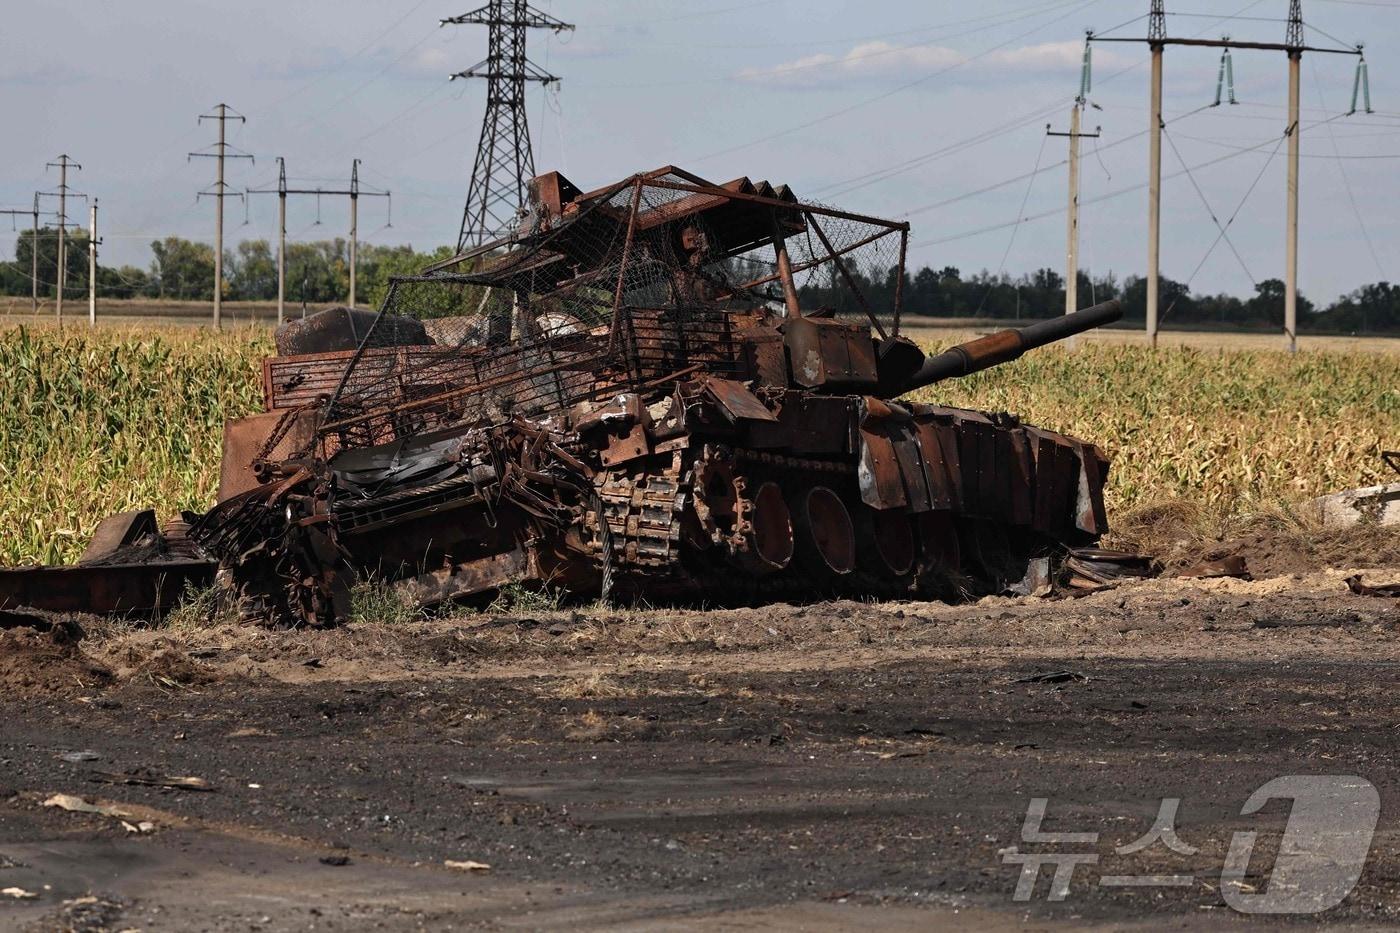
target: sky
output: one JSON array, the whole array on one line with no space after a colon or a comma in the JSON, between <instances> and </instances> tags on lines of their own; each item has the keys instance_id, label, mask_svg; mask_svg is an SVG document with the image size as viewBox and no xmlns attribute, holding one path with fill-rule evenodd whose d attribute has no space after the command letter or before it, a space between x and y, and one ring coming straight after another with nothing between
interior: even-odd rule
<instances>
[{"instance_id":1,"label":"sky","mask_svg":"<svg viewBox=\"0 0 1400 933\"><path fill-rule=\"evenodd\" d=\"M531 32L531 58L563 84L528 90L536 169L558 169L585 190L670 163L720 182L743 175L789 184L800 197L912 223L910 263L1016 273L1064 265L1067 139L1046 136L1046 125L1063 132L1079 85L1085 30L1111 38L1145 36L1147 0L657 0L533 0L540 10L578 25L572 33ZM361 240L426 248L455 242L485 102L485 82L448 79L485 57L486 27L438 24L484 0L237 0L15 3L0 34L0 108L7 130L0 165L0 207L27 208L36 189L52 190L58 177L44 164L65 153L84 166L69 185L99 199L103 263L149 265L149 241L171 234L213 242L214 205L194 196L213 182L214 161L186 156L214 142L216 126L197 117L224 101L248 120L230 125L230 142L257 158L228 163L228 182L234 189L275 187L277 156L285 156L292 185L343 187L358 157L364 186L393 191L391 219L382 198L361 200ZM1219 50L1179 47L1166 51L1162 272L1200 292L1252 293L1254 281L1284 276L1286 57L1278 52L1234 52L1238 105L1214 107ZM1365 283L1400 278L1400 0L1304 0L1309 44L1343 48L1365 41L1375 113L1347 116L1356 68L1353 55L1307 54L1302 62L1301 289L1322 303ZM1141 44L1099 42L1094 45L1093 83L1083 130L1102 134L1083 143L1081 265L1098 274L1141 275L1146 261L1148 50ZM1170 35L1282 42L1287 0L1167 0ZM309 241L346 234L347 199L290 199L288 238ZM226 242L276 236L276 196L227 202ZM0 255L13 255L14 234L0 215Z\"/></svg>"}]
</instances>

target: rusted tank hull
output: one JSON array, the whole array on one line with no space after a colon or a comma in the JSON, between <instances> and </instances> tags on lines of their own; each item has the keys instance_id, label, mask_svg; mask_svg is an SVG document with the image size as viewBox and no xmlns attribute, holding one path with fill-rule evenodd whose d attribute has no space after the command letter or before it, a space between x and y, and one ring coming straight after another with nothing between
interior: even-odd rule
<instances>
[{"instance_id":1,"label":"rusted tank hull","mask_svg":"<svg viewBox=\"0 0 1400 933\"><path fill-rule=\"evenodd\" d=\"M1013 417L854 395L819 396L798 390L758 395L737 381L701 375L645 397L621 397L569 427L517 419L503 425L448 432L417 445L389 444L320 462L292 461L271 467L281 478L218 508L204 521L203 541L217 553L240 556L229 567L260 611L325 626L345 617L351 580L367 577L393 583L423 605L487 593L512 583L559 588L580 597L702 598L717 603L832 595L887 597L997 591L1022 577L1030 558L1094 541L1106 528L1101 498L1108 462L1094 446L1022 423ZM247 540L281 541L274 561L263 548L245 549ZM243 539L225 539L229 528L251 529Z\"/></svg>"},{"instance_id":2,"label":"rusted tank hull","mask_svg":"<svg viewBox=\"0 0 1400 933\"><path fill-rule=\"evenodd\" d=\"M178 605L191 589L207 587L214 581L215 563L207 560L181 560L155 563L25 567L0 569L0 608L23 608L65 613L72 612L142 617L158 616Z\"/></svg>"}]
</instances>

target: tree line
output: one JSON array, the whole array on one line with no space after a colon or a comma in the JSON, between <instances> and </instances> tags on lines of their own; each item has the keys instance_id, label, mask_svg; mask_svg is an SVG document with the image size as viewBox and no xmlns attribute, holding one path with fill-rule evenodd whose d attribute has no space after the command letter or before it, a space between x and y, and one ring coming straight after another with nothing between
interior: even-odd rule
<instances>
[{"instance_id":1,"label":"tree line","mask_svg":"<svg viewBox=\"0 0 1400 933\"><path fill-rule=\"evenodd\" d=\"M137 298L180 301L212 301L215 254L211 245L178 237L168 237L151 243L152 260L148 267L98 265L97 288L100 297L123 299ZM291 243L287 245L286 300L319 304L345 301L349 285L349 250L346 238L322 241ZM244 240L225 252L223 298L229 301L272 301L277 295L277 248L266 240ZM385 246L359 243L357 284L361 301L375 306L383 299L390 276L416 274L427 265L452 256L452 249L444 246L430 252L419 252L407 245ZM0 294L22 297L32 294L31 268L37 247L39 294L46 299L56 296L57 229L41 228L36 239L33 230L20 232L13 262L0 263ZM67 236L65 298L84 298L88 291L88 234L75 231Z\"/></svg>"},{"instance_id":2,"label":"tree line","mask_svg":"<svg viewBox=\"0 0 1400 933\"><path fill-rule=\"evenodd\" d=\"M1032 319L1055 316L1064 313L1065 281L1062 275L1049 267L1018 276L981 271L966 276L954 266L924 267L905 274L903 284L904 314L957 318ZM1186 284L1163 276L1159 281L1159 321L1163 328L1280 330L1284 324L1285 284L1279 279L1258 281L1251 296L1193 293ZM1325 307L1319 307L1300 293L1298 301L1298 329L1326 333L1400 333L1400 285L1380 281L1351 291ZM1080 308L1112 299L1122 300L1126 322L1146 322L1146 278L1132 275L1121 280L1111 273L1096 276L1080 271L1077 287ZM856 297L834 275L829 282L799 289L804 307L834 307L843 316L863 313ZM897 268L881 273L849 269L872 310L892 309L900 283Z\"/></svg>"},{"instance_id":3,"label":"tree line","mask_svg":"<svg viewBox=\"0 0 1400 933\"><path fill-rule=\"evenodd\" d=\"M1064 307L1064 277L1049 267L1017 276L982 271L966 274L954 266L927 266L905 272L902 291L905 315L994 319L1037 319L1061 314ZM191 301L212 301L213 249L209 245L175 236L152 242L149 267L98 265L97 288L101 297ZM1284 322L1284 284L1275 278L1258 282L1254 295L1196 294L1186 284L1165 277L1160 280L1161 323L1165 327L1278 330ZM1299 329L1340 333L1400 333L1400 285L1382 281L1362 286L1321 308L1299 295ZM288 243L286 295L289 302L328 303L343 301L348 293L349 261L347 240ZM266 240L244 240L225 253L224 299L234 301L271 301L277 296L276 248ZM361 244L359 248L358 284L363 303L376 306L385 294L390 276L412 274L452 254L450 246L423 252L406 245ZM57 265L57 230L41 227L37 237L29 230L19 233L13 262L0 262L0 294L25 297L31 293L31 263L36 249L41 297L54 297ZM1122 300L1128 321L1145 320L1146 281L1138 276L1093 275L1081 271L1077 287L1081 306L1114 298ZM833 268L820 282L810 282L799 290L804 307L832 307L841 314L861 314L860 305ZM870 307L881 312L892 309L899 284L897 270L848 267ZM65 297L81 298L88 291L87 233L77 230L68 237Z\"/></svg>"}]
</instances>

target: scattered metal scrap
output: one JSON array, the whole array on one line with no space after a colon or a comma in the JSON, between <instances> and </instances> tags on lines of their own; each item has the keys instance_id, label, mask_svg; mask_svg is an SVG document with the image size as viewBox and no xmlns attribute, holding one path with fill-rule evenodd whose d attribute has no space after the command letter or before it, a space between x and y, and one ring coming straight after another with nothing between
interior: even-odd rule
<instances>
[{"instance_id":1,"label":"scattered metal scrap","mask_svg":"<svg viewBox=\"0 0 1400 933\"><path fill-rule=\"evenodd\" d=\"M1345 581L1351 593L1362 596L1393 598L1400 598L1400 582L1389 584L1368 585L1363 583L1361 574L1349 576Z\"/></svg>"},{"instance_id":2,"label":"scattered metal scrap","mask_svg":"<svg viewBox=\"0 0 1400 933\"><path fill-rule=\"evenodd\" d=\"M1106 531L1102 493L1109 461L1094 445L998 415L904 399L908 393L1014 360L1029 350L1118 319L1115 301L1018 330L1003 330L929 357L899 333L908 225L802 202L786 187L741 178L720 186L670 166L586 194L556 172L533 180L530 212L510 237L461 254L421 275L395 279L377 315L340 309L284 329L262 371L266 413L228 423L219 504L184 527L151 536L153 518L131 518L103 533L106 564L21 572L0 594L39 598L28 582L49 573L65 608L160 607L172 596L152 567L173 568L187 541L198 545L197 562L174 576L201 580L215 560L219 578L253 617L291 624L331 625L347 618L351 583L366 576L387 582L425 606L513 585L561 587L577 595L696 596L722 602L822 595L942 596L1000 592L1033 562L1093 543ZM113 563L141 542L164 554L155 563ZM1105 565L1080 555L1083 571Z\"/></svg>"},{"instance_id":3,"label":"scattered metal scrap","mask_svg":"<svg viewBox=\"0 0 1400 933\"><path fill-rule=\"evenodd\" d=\"M1384 526L1400 524L1400 482L1347 490L1323 496L1312 501L1324 526L1328 528L1346 528L1361 524L1371 524ZM1380 451L1380 457L1388 467L1400 474L1400 451Z\"/></svg>"}]
</instances>

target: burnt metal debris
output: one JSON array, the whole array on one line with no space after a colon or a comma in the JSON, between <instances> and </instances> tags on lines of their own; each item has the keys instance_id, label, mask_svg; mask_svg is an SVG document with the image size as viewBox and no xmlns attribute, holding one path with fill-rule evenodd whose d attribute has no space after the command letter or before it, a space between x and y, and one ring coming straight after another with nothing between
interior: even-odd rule
<instances>
[{"instance_id":1,"label":"burnt metal debris","mask_svg":"<svg viewBox=\"0 0 1400 933\"><path fill-rule=\"evenodd\" d=\"M719 186L672 166L585 193L556 172L533 179L529 213L510 237L470 250L417 276L396 278L377 315L339 308L278 333L278 355L263 362L264 413L227 424L219 503L176 539L195 543L252 617L290 624L333 625L349 616L351 584L367 576L400 588L423 606L490 592L510 584L557 587L580 597L702 598L720 603L828 595L949 597L998 590L1026 575L1028 562L1092 544L1106 531L1102 493L1109 461L1093 444L1023 423L1012 415L956 409L905 397L912 391L1013 360L1026 351L1118 319L1116 302L978 339L930 357L899 333L908 225L800 201L788 188L742 178ZM153 517L108 530L117 555L151 532Z\"/></svg>"}]
</instances>

